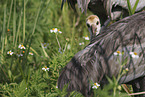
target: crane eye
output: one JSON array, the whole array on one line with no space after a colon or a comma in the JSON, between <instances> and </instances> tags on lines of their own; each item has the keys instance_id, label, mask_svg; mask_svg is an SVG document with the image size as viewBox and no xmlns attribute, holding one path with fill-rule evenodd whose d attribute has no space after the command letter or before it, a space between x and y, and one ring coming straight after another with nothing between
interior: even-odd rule
<instances>
[{"instance_id":1,"label":"crane eye","mask_svg":"<svg viewBox=\"0 0 145 97\"><path fill-rule=\"evenodd\" d=\"M97 21L96 25L100 24L99 23L99 21Z\"/></svg>"},{"instance_id":2,"label":"crane eye","mask_svg":"<svg viewBox=\"0 0 145 97\"><path fill-rule=\"evenodd\" d=\"M90 27L90 24L87 23L87 26Z\"/></svg>"}]
</instances>

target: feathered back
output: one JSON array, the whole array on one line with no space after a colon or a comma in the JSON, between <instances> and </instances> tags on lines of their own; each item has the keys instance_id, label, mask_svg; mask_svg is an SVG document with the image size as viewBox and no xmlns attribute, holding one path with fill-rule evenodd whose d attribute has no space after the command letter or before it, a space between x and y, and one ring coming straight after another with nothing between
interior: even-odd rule
<instances>
[{"instance_id":1,"label":"feathered back","mask_svg":"<svg viewBox=\"0 0 145 97\"><path fill-rule=\"evenodd\" d=\"M120 67L120 65L127 57L128 59L127 63L124 67L124 69L128 68L129 69L128 73L122 76L120 80L120 83L126 83L135 79L142 76L145 76L145 64L144 60L145 39L145 12L141 12L136 14L125 18L111 25L103 32L92 41L91 45L94 44L94 46L90 49L94 49L89 51L87 56L92 53L95 52L97 52L101 59L99 60L104 60L100 62L102 66L109 66L104 69L104 72L107 72L107 74L112 74L107 76L117 75L118 70ZM115 53L116 51L120 51L122 55L118 56L114 55L114 51ZM139 58L136 58L132 57L132 52L133 52L139 56ZM117 60L118 58L122 59L120 61L121 63L118 63Z\"/></svg>"},{"instance_id":2,"label":"feathered back","mask_svg":"<svg viewBox=\"0 0 145 97\"><path fill-rule=\"evenodd\" d=\"M61 90L65 84L68 84L68 92L75 90L80 92L85 96L87 97L90 93L91 89L90 80L94 82L97 82L101 84L101 86L102 86L107 83L105 76L106 78L106 76L110 77L110 78L114 76L116 77L119 73L121 66L121 64L125 62L124 66L121 67L123 67L121 73L123 73L121 77L120 78L119 83L128 83L140 77L141 77L145 76L145 24L145 11L144 11L125 18L119 21L114 23L107 28L99 35L87 46L82 50L78 52L66 66L61 73L59 78L58 81L58 86ZM126 70L125 74L123 71ZM120 62L116 61L119 60Z\"/></svg>"}]
</instances>

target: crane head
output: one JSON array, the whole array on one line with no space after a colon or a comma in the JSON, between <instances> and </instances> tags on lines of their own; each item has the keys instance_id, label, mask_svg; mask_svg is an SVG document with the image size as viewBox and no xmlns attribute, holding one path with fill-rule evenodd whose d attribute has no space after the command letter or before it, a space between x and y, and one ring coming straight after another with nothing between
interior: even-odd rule
<instances>
[{"instance_id":1,"label":"crane head","mask_svg":"<svg viewBox=\"0 0 145 97\"><path fill-rule=\"evenodd\" d=\"M100 21L98 17L99 16L94 15L90 15L86 20L86 24L90 33L90 35L91 39L97 35L99 34L101 27Z\"/></svg>"}]
</instances>

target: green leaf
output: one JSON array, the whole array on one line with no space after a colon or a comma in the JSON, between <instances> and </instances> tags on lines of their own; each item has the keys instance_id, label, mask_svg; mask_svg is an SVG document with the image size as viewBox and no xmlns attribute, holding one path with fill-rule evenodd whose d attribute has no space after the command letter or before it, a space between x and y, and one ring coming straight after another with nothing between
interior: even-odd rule
<instances>
[{"instance_id":1,"label":"green leaf","mask_svg":"<svg viewBox=\"0 0 145 97\"><path fill-rule=\"evenodd\" d=\"M134 14L137 6L139 2L139 0L136 0L136 2L132 10L132 14Z\"/></svg>"},{"instance_id":2,"label":"green leaf","mask_svg":"<svg viewBox=\"0 0 145 97\"><path fill-rule=\"evenodd\" d=\"M11 81L12 81L12 74L11 70L8 70L8 75Z\"/></svg>"},{"instance_id":3,"label":"green leaf","mask_svg":"<svg viewBox=\"0 0 145 97\"><path fill-rule=\"evenodd\" d=\"M130 2L130 0L127 0L128 7L129 13L129 15L132 15L132 10Z\"/></svg>"},{"instance_id":4,"label":"green leaf","mask_svg":"<svg viewBox=\"0 0 145 97\"><path fill-rule=\"evenodd\" d=\"M106 77L110 84L114 83L113 82L107 75Z\"/></svg>"},{"instance_id":5,"label":"green leaf","mask_svg":"<svg viewBox=\"0 0 145 97\"><path fill-rule=\"evenodd\" d=\"M135 4L133 8L133 10L130 3L130 0L127 0L128 7L129 15L133 15L135 12L137 6L139 2L139 0L136 0Z\"/></svg>"}]
</instances>

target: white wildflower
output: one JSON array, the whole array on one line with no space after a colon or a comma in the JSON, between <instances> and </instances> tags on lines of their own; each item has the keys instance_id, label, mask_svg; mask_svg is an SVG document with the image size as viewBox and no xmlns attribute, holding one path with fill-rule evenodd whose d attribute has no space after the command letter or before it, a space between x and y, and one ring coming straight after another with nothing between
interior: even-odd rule
<instances>
[{"instance_id":1,"label":"white wildflower","mask_svg":"<svg viewBox=\"0 0 145 97\"><path fill-rule=\"evenodd\" d=\"M94 83L92 88L95 89L97 89L100 85L101 84L95 83Z\"/></svg>"},{"instance_id":2,"label":"white wildflower","mask_svg":"<svg viewBox=\"0 0 145 97\"><path fill-rule=\"evenodd\" d=\"M33 53L31 52L28 53L31 55L33 55Z\"/></svg>"},{"instance_id":3,"label":"white wildflower","mask_svg":"<svg viewBox=\"0 0 145 97\"><path fill-rule=\"evenodd\" d=\"M115 54L113 55L117 55L121 56L123 54L119 51L117 51L113 53Z\"/></svg>"},{"instance_id":4,"label":"white wildflower","mask_svg":"<svg viewBox=\"0 0 145 97\"><path fill-rule=\"evenodd\" d=\"M15 52L12 52L11 50L6 53L10 55L11 55Z\"/></svg>"},{"instance_id":5,"label":"white wildflower","mask_svg":"<svg viewBox=\"0 0 145 97\"><path fill-rule=\"evenodd\" d=\"M46 65L45 67L41 69L44 71L47 71L45 70L49 71L49 67L48 69Z\"/></svg>"},{"instance_id":6,"label":"white wildflower","mask_svg":"<svg viewBox=\"0 0 145 97\"><path fill-rule=\"evenodd\" d=\"M20 53L17 53L18 58L19 57L24 55Z\"/></svg>"},{"instance_id":7,"label":"white wildflower","mask_svg":"<svg viewBox=\"0 0 145 97\"><path fill-rule=\"evenodd\" d=\"M139 55L135 52L130 52L131 57L134 58L139 58Z\"/></svg>"},{"instance_id":8,"label":"white wildflower","mask_svg":"<svg viewBox=\"0 0 145 97\"><path fill-rule=\"evenodd\" d=\"M26 49L24 45L19 44L18 48L22 49Z\"/></svg>"},{"instance_id":9,"label":"white wildflower","mask_svg":"<svg viewBox=\"0 0 145 97\"><path fill-rule=\"evenodd\" d=\"M80 43L78 44L80 45L84 45L84 42Z\"/></svg>"},{"instance_id":10,"label":"white wildflower","mask_svg":"<svg viewBox=\"0 0 145 97\"><path fill-rule=\"evenodd\" d=\"M52 33L60 33L61 34L62 33L59 29L55 28L53 28L49 31Z\"/></svg>"},{"instance_id":11,"label":"white wildflower","mask_svg":"<svg viewBox=\"0 0 145 97\"><path fill-rule=\"evenodd\" d=\"M87 35L83 37L85 40L89 40L89 37Z\"/></svg>"}]
</instances>

